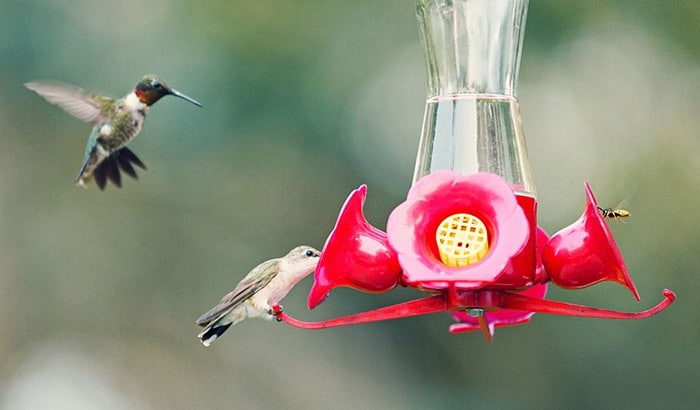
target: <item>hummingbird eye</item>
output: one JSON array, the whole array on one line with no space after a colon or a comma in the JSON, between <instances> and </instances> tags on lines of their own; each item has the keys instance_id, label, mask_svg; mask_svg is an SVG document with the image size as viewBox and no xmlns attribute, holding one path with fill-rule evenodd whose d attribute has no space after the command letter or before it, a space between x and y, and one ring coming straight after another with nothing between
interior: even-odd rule
<instances>
[{"instance_id":1,"label":"hummingbird eye","mask_svg":"<svg viewBox=\"0 0 700 410\"><path fill-rule=\"evenodd\" d=\"M307 257L319 256L315 254L315 252L311 250L307 250L306 253L305 253Z\"/></svg>"},{"instance_id":2,"label":"hummingbird eye","mask_svg":"<svg viewBox=\"0 0 700 410\"><path fill-rule=\"evenodd\" d=\"M151 83L151 84L153 88L160 89L161 87L161 83L159 81L155 80Z\"/></svg>"}]
</instances>

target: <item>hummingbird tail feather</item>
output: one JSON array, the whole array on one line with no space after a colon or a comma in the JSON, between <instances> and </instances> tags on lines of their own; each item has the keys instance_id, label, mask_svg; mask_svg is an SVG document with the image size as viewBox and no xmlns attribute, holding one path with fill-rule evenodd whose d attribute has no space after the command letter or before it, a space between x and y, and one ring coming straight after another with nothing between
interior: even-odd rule
<instances>
[{"instance_id":1,"label":"hummingbird tail feather","mask_svg":"<svg viewBox=\"0 0 700 410\"><path fill-rule=\"evenodd\" d=\"M120 170L123 171L132 178L138 179L137 173L132 165L133 164L145 170L146 168L144 164L132 151L125 147L116 151L106 158L94 169L93 173L95 181L100 190L104 189L108 180L112 182L116 187L121 187L121 177Z\"/></svg>"},{"instance_id":2,"label":"hummingbird tail feather","mask_svg":"<svg viewBox=\"0 0 700 410\"><path fill-rule=\"evenodd\" d=\"M224 323L219 323L219 320L208 325L198 336L200 340L205 347L209 347L211 343L212 343L226 331L233 324L232 322Z\"/></svg>"},{"instance_id":3,"label":"hummingbird tail feather","mask_svg":"<svg viewBox=\"0 0 700 410\"><path fill-rule=\"evenodd\" d=\"M142 169L145 170L147 169L145 165L131 150L126 147L124 147L117 151L117 152L120 156L124 156L126 158L124 162L131 163L132 163L136 165ZM120 163L124 163L121 160Z\"/></svg>"},{"instance_id":4,"label":"hummingbird tail feather","mask_svg":"<svg viewBox=\"0 0 700 410\"><path fill-rule=\"evenodd\" d=\"M104 190L104 189L106 185L107 178L107 174L105 170L102 166L102 164L101 164L93 171L94 179L96 184L100 190ZM108 161L108 159L104 161Z\"/></svg>"},{"instance_id":5,"label":"hummingbird tail feather","mask_svg":"<svg viewBox=\"0 0 700 410\"><path fill-rule=\"evenodd\" d=\"M126 155L116 155L116 158L119 168L123 171L128 175L134 179L138 179L137 173Z\"/></svg>"},{"instance_id":6,"label":"hummingbird tail feather","mask_svg":"<svg viewBox=\"0 0 700 410\"><path fill-rule=\"evenodd\" d=\"M119 169L117 160L114 156L110 156L100 165L106 174L107 178L116 186L119 188L121 187L121 177Z\"/></svg>"}]
</instances>

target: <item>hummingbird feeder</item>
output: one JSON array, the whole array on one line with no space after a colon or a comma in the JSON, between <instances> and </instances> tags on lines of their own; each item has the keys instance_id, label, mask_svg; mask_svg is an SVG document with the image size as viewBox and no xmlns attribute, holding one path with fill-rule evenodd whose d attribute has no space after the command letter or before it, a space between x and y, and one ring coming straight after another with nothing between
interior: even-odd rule
<instances>
[{"instance_id":1,"label":"hummingbird feeder","mask_svg":"<svg viewBox=\"0 0 700 410\"><path fill-rule=\"evenodd\" d=\"M364 184L350 194L322 251L308 300L310 310L321 304L333 288L343 286L370 293L388 292L398 285L413 287L427 293L427 297L319 322L303 322L289 316L277 305L272 307L279 320L297 327L313 330L448 311L457 322L450 327L451 334L479 330L491 341L495 327L527 323L534 313L614 319L642 319L658 313L674 302L675 294L668 289L663 292L664 299L652 309L631 313L590 307L545 299L549 282L567 289L580 289L606 280L622 284L639 300L638 293L589 185L585 183L586 208L580 219L550 237L537 224L537 202L526 150L516 90L528 0L416 0L420 36L425 49L429 95L426 104L413 182L405 201L390 212L386 233L368 224L362 212L368 188Z\"/></svg>"}]
</instances>

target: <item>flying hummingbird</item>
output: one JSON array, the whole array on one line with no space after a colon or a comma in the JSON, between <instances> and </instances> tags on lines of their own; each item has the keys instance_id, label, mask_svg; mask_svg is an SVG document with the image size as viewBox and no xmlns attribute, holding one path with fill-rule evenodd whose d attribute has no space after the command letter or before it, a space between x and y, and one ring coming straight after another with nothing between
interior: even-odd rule
<instances>
[{"instance_id":1,"label":"flying hummingbird","mask_svg":"<svg viewBox=\"0 0 700 410\"><path fill-rule=\"evenodd\" d=\"M290 251L286 256L266 261L253 268L236 286L233 291L224 296L218 304L199 318L195 323L204 328L198 336L202 343L207 347L227 330L231 326L247 318L260 318L271 320L275 317L272 312L272 305L279 303L295 285L314 270L318 263L320 251L308 246L298 246Z\"/></svg>"},{"instance_id":2,"label":"flying hummingbird","mask_svg":"<svg viewBox=\"0 0 700 410\"><path fill-rule=\"evenodd\" d=\"M120 169L133 178L138 178L133 164L145 170L145 165L126 145L140 133L146 114L153 104L166 95L173 95L201 107L200 103L170 87L155 75L146 75L128 95L117 100L104 96L90 93L70 85L48 82L27 82L25 86L80 120L93 123L94 127L87 142L83 164L75 180L76 184L85 187L93 178L100 189L104 189L108 178L118 187L121 187Z\"/></svg>"}]
</instances>

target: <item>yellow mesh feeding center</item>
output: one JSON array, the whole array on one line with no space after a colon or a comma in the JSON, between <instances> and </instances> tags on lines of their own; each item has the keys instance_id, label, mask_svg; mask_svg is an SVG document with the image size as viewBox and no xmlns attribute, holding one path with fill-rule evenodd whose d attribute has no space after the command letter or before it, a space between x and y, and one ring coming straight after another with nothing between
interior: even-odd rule
<instances>
[{"instance_id":1,"label":"yellow mesh feeding center","mask_svg":"<svg viewBox=\"0 0 700 410\"><path fill-rule=\"evenodd\" d=\"M481 220L472 215L464 213L458 213L448 217L441 222L436 232L436 240L442 262L447 265L453 267L461 267L470 265L482 259L488 251L488 234L485 226Z\"/></svg>"}]
</instances>

